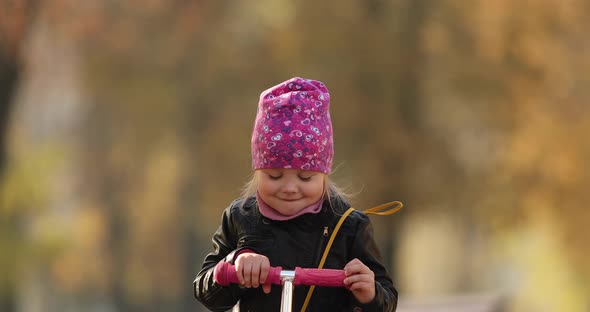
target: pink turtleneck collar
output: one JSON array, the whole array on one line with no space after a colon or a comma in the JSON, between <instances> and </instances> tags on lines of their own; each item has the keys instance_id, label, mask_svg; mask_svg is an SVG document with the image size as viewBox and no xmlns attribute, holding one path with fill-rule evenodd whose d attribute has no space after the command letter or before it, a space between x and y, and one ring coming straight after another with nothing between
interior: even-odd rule
<instances>
[{"instance_id":1,"label":"pink turtleneck collar","mask_svg":"<svg viewBox=\"0 0 590 312\"><path fill-rule=\"evenodd\" d=\"M322 208L323 197L317 202L303 209L297 213L293 215L287 216L289 215L284 215L279 212L273 208L263 201L259 194L257 192L256 197L260 213L264 216L272 220L281 221L289 220L299 216L307 213L316 214L320 212Z\"/></svg>"}]
</instances>

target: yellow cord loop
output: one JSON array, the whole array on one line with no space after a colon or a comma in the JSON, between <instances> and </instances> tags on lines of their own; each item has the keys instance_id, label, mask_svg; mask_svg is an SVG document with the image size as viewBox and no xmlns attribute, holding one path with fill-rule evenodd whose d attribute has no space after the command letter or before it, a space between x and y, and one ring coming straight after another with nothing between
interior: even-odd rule
<instances>
[{"instance_id":1,"label":"yellow cord loop","mask_svg":"<svg viewBox=\"0 0 590 312\"><path fill-rule=\"evenodd\" d=\"M395 201L387 203L375 207L364 210L363 212L368 215L375 215L386 216L391 215L395 213L400 210L403 206L403 204L399 201ZM388 207L394 206L392 209ZM384 210L387 208L388 208L390 209Z\"/></svg>"},{"instance_id":2,"label":"yellow cord loop","mask_svg":"<svg viewBox=\"0 0 590 312\"><path fill-rule=\"evenodd\" d=\"M386 216L391 215L395 213L401 209L404 205L399 201L394 201L392 202L386 203L375 207L364 210L363 213L370 215L375 215ZM326 246L318 267L318 269L322 269L329 252L329 251L341 226L349 214L353 212L355 209L351 207L341 216L337 224L334 229ZM309 303L314 290L315 286L311 285L309 289L303 305L301 311L301 312L305 312ZM393 206L395 207L385 210L385 209L390 207Z\"/></svg>"},{"instance_id":3,"label":"yellow cord loop","mask_svg":"<svg viewBox=\"0 0 590 312\"><path fill-rule=\"evenodd\" d=\"M331 235L329 240L324 250L322 257L318 266L318 270L322 268L329 253L330 248L340 228L347 216L355 210L355 209L351 207L341 216ZM301 312L305 312L306 310L314 290L316 286L312 285L309 289L302 307Z\"/></svg>"}]
</instances>

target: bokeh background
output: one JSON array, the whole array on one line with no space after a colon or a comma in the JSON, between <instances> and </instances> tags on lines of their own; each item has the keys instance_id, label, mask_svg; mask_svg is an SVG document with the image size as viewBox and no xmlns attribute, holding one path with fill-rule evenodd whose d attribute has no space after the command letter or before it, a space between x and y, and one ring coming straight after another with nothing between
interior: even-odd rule
<instances>
[{"instance_id":1,"label":"bokeh background","mask_svg":"<svg viewBox=\"0 0 590 312\"><path fill-rule=\"evenodd\" d=\"M495 1L275 0L196 1L0 0L0 311L205 311L192 297L192 281L210 247L210 237L217 226L222 210L236 197L251 174L249 143L259 92L294 75L324 81L330 90L335 137L335 180L353 194L354 207L363 209L392 200L402 200L407 207L393 217L372 217L378 242L400 294L400 311L590 311L590 251L588 246L590 167L590 2L581 0Z\"/></svg>"}]
</instances>

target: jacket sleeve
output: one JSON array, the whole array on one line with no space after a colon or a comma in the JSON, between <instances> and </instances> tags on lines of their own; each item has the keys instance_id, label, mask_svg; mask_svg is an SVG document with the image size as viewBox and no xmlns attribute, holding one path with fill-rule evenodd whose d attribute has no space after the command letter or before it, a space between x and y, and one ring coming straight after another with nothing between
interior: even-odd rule
<instances>
[{"instance_id":1,"label":"jacket sleeve","mask_svg":"<svg viewBox=\"0 0 590 312\"><path fill-rule=\"evenodd\" d=\"M381 256L373 237L373 230L372 225L369 219L366 215L359 213L361 220L357 226L356 237L353 244L352 253L353 258L357 258L371 269L375 275L375 297L373 301L367 304L361 304L357 302L357 305L362 308L362 311L386 311L391 312L395 311L397 306L398 292L394 287L391 279L387 271L382 262Z\"/></svg>"},{"instance_id":2,"label":"jacket sleeve","mask_svg":"<svg viewBox=\"0 0 590 312\"><path fill-rule=\"evenodd\" d=\"M195 297L199 301L211 311L225 311L229 310L239 301L240 289L238 285L222 286L216 283L214 279L214 269L217 263L221 261L226 261L233 264L233 257L236 252L237 240L237 235L232 216L232 207L236 207L235 203L225 209L221 219L221 224L212 237L212 241L214 250L206 256L202 267L200 271L197 275L193 283Z\"/></svg>"}]
</instances>

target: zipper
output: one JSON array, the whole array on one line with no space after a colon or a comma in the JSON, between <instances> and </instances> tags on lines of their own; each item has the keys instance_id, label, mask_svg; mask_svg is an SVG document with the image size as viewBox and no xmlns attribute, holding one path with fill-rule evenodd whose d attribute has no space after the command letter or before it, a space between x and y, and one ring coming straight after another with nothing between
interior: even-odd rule
<instances>
[{"instance_id":1,"label":"zipper","mask_svg":"<svg viewBox=\"0 0 590 312\"><path fill-rule=\"evenodd\" d=\"M272 238L267 238L263 236L255 235L245 235L245 236L239 239L238 242L238 247L245 247L254 245L259 244L268 244L273 242Z\"/></svg>"},{"instance_id":2,"label":"zipper","mask_svg":"<svg viewBox=\"0 0 590 312\"><path fill-rule=\"evenodd\" d=\"M329 228L328 226L324 226L323 228L322 235L320 238L318 245L318 250L317 248L315 260L314 263L316 264L313 266L317 267L318 266L321 259L324 248L324 243L327 236L328 238L329 232Z\"/></svg>"}]
</instances>

